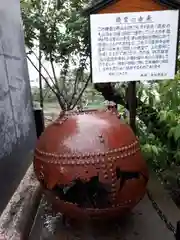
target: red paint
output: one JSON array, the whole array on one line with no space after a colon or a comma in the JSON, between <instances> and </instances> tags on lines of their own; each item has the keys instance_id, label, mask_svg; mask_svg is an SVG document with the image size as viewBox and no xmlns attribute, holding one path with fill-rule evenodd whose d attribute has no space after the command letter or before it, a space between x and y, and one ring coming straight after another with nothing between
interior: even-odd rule
<instances>
[{"instance_id":1,"label":"red paint","mask_svg":"<svg viewBox=\"0 0 180 240\"><path fill-rule=\"evenodd\" d=\"M91 216L102 218L106 218L118 216L133 208L145 194L148 176L148 172L146 164L141 154L138 140L129 126L118 119L116 114L113 114L114 111L104 110L95 110L91 111L87 111L62 114L55 122L48 126L38 141L35 152L34 162L34 166L37 177L42 183L43 179L45 192L47 196L57 210L71 217L80 218ZM78 178L87 181L92 177L99 176L100 183L107 184L110 188L109 201L111 202L111 206L105 209L83 209L73 204L57 199L55 194L51 190L58 184L70 184L70 182ZM116 168L126 172L138 172L140 177L127 180L121 191L119 191L121 178L117 180L116 172Z\"/></svg>"}]
</instances>

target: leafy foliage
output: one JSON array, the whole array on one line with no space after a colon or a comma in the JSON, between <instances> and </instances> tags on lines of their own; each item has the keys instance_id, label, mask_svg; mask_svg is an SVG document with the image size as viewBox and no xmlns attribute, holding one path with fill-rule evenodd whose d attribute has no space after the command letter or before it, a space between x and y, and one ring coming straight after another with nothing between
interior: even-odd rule
<instances>
[{"instance_id":1,"label":"leafy foliage","mask_svg":"<svg viewBox=\"0 0 180 240\"><path fill-rule=\"evenodd\" d=\"M152 163L155 168L159 169L164 169L175 163L176 165L180 165L180 111L179 107L180 99L180 86L179 75L178 73L175 80L159 81L155 82L148 87L140 86L139 93L146 103L157 110L158 114L158 119L159 123L166 126L166 130L167 131L163 132L163 127L160 129L163 139L158 138L155 132L152 135L152 128L156 127L152 123L146 126L138 121L139 131L140 140L142 145L142 149L146 158Z\"/></svg>"},{"instance_id":2,"label":"leafy foliage","mask_svg":"<svg viewBox=\"0 0 180 240\"><path fill-rule=\"evenodd\" d=\"M26 45L30 50L27 56L29 60L36 70L40 72L41 76L56 97L59 103L61 108L65 110L74 108L79 101L89 82L90 76L87 77L87 70L89 62L88 55L89 54L87 41L88 25L87 19L83 17L81 13L86 0L80 1L75 0L69 1L61 1L57 9L57 0L21 0L22 13L25 35L25 41ZM48 77L44 76L30 58L33 53L39 61L41 68L45 68L42 63L43 58L51 64L52 71L52 75L46 69L46 72ZM35 55L35 49L39 48L42 57ZM55 71L57 65L59 69L59 74Z\"/></svg>"}]
</instances>

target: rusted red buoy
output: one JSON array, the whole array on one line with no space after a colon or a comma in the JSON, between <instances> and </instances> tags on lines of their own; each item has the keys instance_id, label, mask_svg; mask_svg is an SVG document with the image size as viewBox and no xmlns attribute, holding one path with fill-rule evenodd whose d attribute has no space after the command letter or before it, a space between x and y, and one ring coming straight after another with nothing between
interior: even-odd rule
<instances>
[{"instance_id":1,"label":"rusted red buoy","mask_svg":"<svg viewBox=\"0 0 180 240\"><path fill-rule=\"evenodd\" d=\"M146 164L142 156L138 140L129 126L118 119L116 114L109 110L88 110L80 112L72 112L62 113L57 120L47 127L37 143L34 159L34 167L36 175L43 187L45 194L49 198L55 209L72 218L82 218L86 217L103 218L107 218L119 216L132 209L144 196L148 179L148 172Z\"/></svg>"}]
</instances>

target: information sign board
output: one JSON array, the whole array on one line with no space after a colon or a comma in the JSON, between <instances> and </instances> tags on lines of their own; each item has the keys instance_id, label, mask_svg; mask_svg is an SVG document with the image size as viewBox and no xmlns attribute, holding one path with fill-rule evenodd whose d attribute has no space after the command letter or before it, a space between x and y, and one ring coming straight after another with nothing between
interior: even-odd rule
<instances>
[{"instance_id":1,"label":"information sign board","mask_svg":"<svg viewBox=\"0 0 180 240\"><path fill-rule=\"evenodd\" d=\"M125 81L148 80L153 80L174 79L175 74L177 50L178 28L179 10L166 10L162 11L138 12L129 13L93 14L90 16L91 36L91 52L92 78L94 83L117 82Z\"/></svg>"}]
</instances>

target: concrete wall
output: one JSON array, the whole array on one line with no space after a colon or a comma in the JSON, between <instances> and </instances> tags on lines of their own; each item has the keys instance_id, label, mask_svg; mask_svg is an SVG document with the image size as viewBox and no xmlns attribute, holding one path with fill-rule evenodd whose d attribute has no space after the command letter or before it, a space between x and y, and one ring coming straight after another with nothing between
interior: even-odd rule
<instances>
[{"instance_id":1,"label":"concrete wall","mask_svg":"<svg viewBox=\"0 0 180 240\"><path fill-rule=\"evenodd\" d=\"M23 30L20 9L20 0L1 0L0 3L0 212L3 210L25 172L30 163L32 158L28 157L30 152L34 147L35 139L35 131L30 90L30 85L25 50Z\"/></svg>"}]
</instances>

